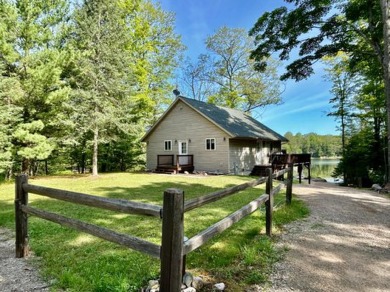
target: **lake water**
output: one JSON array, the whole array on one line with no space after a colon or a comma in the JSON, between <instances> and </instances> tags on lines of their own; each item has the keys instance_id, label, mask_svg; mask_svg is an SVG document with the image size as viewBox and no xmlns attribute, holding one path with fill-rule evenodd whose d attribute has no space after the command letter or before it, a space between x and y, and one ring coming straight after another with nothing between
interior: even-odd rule
<instances>
[{"instance_id":1,"label":"lake water","mask_svg":"<svg viewBox=\"0 0 390 292\"><path fill-rule=\"evenodd\" d=\"M325 179L329 182L335 182L334 177L333 179L332 174L333 172L340 160L338 159L324 159L312 158L311 161L311 177L314 178L320 177ZM303 168L303 177L307 177L308 175L308 170L305 168Z\"/></svg>"}]
</instances>

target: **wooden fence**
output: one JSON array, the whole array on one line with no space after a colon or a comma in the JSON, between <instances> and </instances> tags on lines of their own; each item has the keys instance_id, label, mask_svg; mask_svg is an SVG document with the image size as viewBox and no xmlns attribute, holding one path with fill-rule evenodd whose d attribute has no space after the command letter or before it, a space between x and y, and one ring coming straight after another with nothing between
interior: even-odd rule
<instances>
[{"instance_id":1,"label":"wooden fence","mask_svg":"<svg viewBox=\"0 0 390 292\"><path fill-rule=\"evenodd\" d=\"M16 258L25 257L28 253L28 215L32 215L78 230L150 255L161 260L160 291L168 291L173 292L180 291L182 276L185 270L185 261L186 255L204 244L216 235L222 232L246 216L257 210L264 203L266 207L266 234L270 236L272 231L273 198L280 190L283 184L273 187L273 178L280 177L287 173L286 187L286 203L290 205L292 193L293 168L291 164L289 167L273 174L271 169L268 169L268 175L246 183L218 191L192 200L184 201L184 192L177 189L168 189L164 192L163 207L155 205L135 202L121 199L113 199L28 184L27 175L21 175L16 178L15 197L16 249ZM74 203L125 213L153 216L162 218L162 237L161 246L137 237L120 233L98 226L28 206L28 193L32 193ZM266 182L266 193L260 196L245 206L196 235L184 242L184 213L188 211L218 200L248 188L256 186Z\"/></svg>"}]
</instances>

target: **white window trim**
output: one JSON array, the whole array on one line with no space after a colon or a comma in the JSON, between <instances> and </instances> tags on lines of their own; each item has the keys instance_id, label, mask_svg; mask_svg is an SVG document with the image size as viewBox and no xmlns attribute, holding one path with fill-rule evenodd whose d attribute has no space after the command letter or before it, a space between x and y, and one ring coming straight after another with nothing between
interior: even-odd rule
<instances>
[{"instance_id":1,"label":"white window trim","mask_svg":"<svg viewBox=\"0 0 390 292\"><path fill-rule=\"evenodd\" d=\"M215 151L217 148L217 139L215 138L206 138L205 141L205 150L208 151ZM207 140L214 140L214 149L207 149ZM210 142L210 146L211 148L211 144Z\"/></svg>"},{"instance_id":2,"label":"white window trim","mask_svg":"<svg viewBox=\"0 0 390 292\"><path fill-rule=\"evenodd\" d=\"M179 155L188 155L189 151L189 144L188 140L179 140L178 143L178 149ZM186 153L182 153L182 143L185 143L186 145Z\"/></svg>"},{"instance_id":3,"label":"white window trim","mask_svg":"<svg viewBox=\"0 0 390 292\"><path fill-rule=\"evenodd\" d=\"M164 140L164 151L172 151L172 140ZM166 149L167 142L170 142L170 149Z\"/></svg>"}]
</instances>

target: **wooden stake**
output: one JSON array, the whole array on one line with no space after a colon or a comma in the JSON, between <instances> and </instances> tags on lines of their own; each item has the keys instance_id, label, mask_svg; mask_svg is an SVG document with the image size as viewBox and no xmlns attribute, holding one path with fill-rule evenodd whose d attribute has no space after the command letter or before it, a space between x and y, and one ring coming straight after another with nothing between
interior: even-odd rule
<instances>
[{"instance_id":1,"label":"wooden stake","mask_svg":"<svg viewBox=\"0 0 390 292\"><path fill-rule=\"evenodd\" d=\"M291 204L292 197L292 193L293 175L293 163L290 163L288 166L289 168L287 181L286 190L286 204L289 205Z\"/></svg>"},{"instance_id":2,"label":"wooden stake","mask_svg":"<svg viewBox=\"0 0 390 292\"><path fill-rule=\"evenodd\" d=\"M265 203L266 207L266 234L269 236L273 235L272 234L272 223L273 203L273 195L271 194L273 186L272 187L273 180L272 173L272 169L268 167L267 172L268 179L266 183L266 194L268 194L269 198L267 202Z\"/></svg>"},{"instance_id":3,"label":"wooden stake","mask_svg":"<svg viewBox=\"0 0 390 292\"><path fill-rule=\"evenodd\" d=\"M16 238L15 242L16 258L22 258L28 255L29 251L28 242L28 217L26 213L22 211L22 205L28 205L28 193L23 190L23 184L28 184L28 178L26 174L23 174L16 177L15 192L15 222Z\"/></svg>"}]
</instances>

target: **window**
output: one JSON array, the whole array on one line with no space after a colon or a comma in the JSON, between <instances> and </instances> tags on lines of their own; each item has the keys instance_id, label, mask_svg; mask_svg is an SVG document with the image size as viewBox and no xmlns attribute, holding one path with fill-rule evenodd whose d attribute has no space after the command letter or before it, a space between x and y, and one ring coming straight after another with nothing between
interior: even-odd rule
<instances>
[{"instance_id":1,"label":"window","mask_svg":"<svg viewBox=\"0 0 390 292\"><path fill-rule=\"evenodd\" d=\"M165 140L164 143L164 150L167 151L172 151L172 140Z\"/></svg>"},{"instance_id":2,"label":"window","mask_svg":"<svg viewBox=\"0 0 390 292\"><path fill-rule=\"evenodd\" d=\"M216 139L214 138L207 138L206 141L206 150L216 150Z\"/></svg>"}]
</instances>

